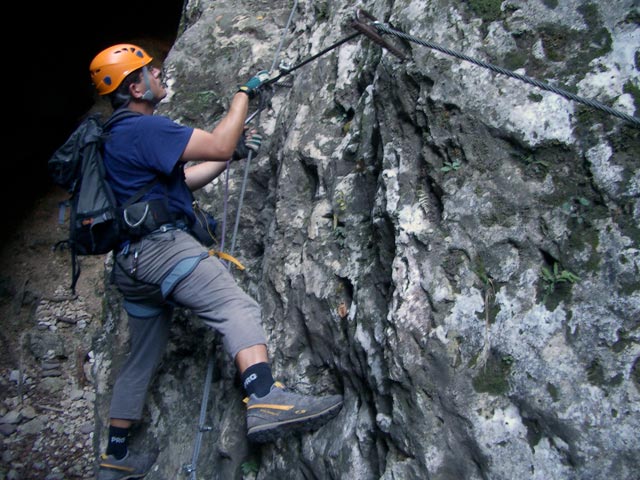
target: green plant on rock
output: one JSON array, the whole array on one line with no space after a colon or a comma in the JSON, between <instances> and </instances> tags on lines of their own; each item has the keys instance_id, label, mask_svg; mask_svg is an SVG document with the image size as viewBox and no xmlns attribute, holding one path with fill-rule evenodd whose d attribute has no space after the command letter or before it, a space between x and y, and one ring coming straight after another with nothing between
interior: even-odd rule
<instances>
[{"instance_id":1,"label":"green plant on rock","mask_svg":"<svg viewBox=\"0 0 640 480\"><path fill-rule=\"evenodd\" d=\"M333 214L333 230L336 231L340 224L340 215L346 211L347 207L344 192L340 191L337 191L335 201L335 206Z\"/></svg>"},{"instance_id":2,"label":"green plant on rock","mask_svg":"<svg viewBox=\"0 0 640 480\"><path fill-rule=\"evenodd\" d=\"M530 166L535 168L539 168L543 171L548 171L550 166L548 162L541 160L536 159L533 155L530 155L526 157L525 156L524 161L527 166Z\"/></svg>"},{"instance_id":3,"label":"green plant on rock","mask_svg":"<svg viewBox=\"0 0 640 480\"><path fill-rule=\"evenodd\" d=\"M259 470L257 462L253 460L249 460L241 464L241 470L244 476L245 475L256 474Z\"/></svg>"},{"instance_id":4,"label":"green plant on rock","mask_svg":"<svg viewBox=\"0 0 640 480\"><path fill-rule=\"evenodd\" d=\"M215 91L211 90L202 91L196 92L196 97L200 105L210 105L215 102L219 98Z\"/></svg>"},{"instance_id":5,"label":"green plant on rock","mask_svg":"<svg viewBox=\"0 0 640 480\"><path fill-rule=\"evenodd\" d=\"M334 229L334 234L336 243L341 247L345 246L346 235L346 231L344 227L342 226L336 226Z\"/></svg>"},{"instance_id":6,"label":"green plant on rock","mask_svg":"<svg viewBox=\"0 0 640 480\"><path fill-rule=\"evenodd\" d=\"M541 270L541 275L544 285L545 296L553 294L559 284L566 283L575 283L580 280L580 277L567 270L561 270L557 262L556 262L551 270L543 266Z\"/></svg>"},{"instance_id":7,"label":"green plant on rock","mask_svg":"<svg viewBox=\"0 0 640 480\"><path fill-rule=\"evenodd\" d=\"M591 205L590 201L583 197L573 197L566 202L562 204L562 208L563 212L567 214L571 218L575 219L578 224L584 223L585 219L585 209Z\"/></svg>"},{"instance_id":8,"label":"green plant on rock","mask_svg":"<svg viewBox=\"0 0 640 480\"><path fill-rule=\"evenodd\" d=\"M452 161L446 161L444 162L444 166L440 168L440 172L441 171L445 173L452 171L458 171L461 166L461 165L460 161L456 160Z\"/></svg>"},{"instance_id":9,"label":"green plant on rock","mask_svg":"<svg viewBox=\"0 0 640 480\"><path fill-rule=\"evenodd\" d=\"M337 192L336 204L340 212L345 212L347 207L344 192L340 191Z\"/></svg>"},{"instance_id":10,"label":"green plant on rock","mask_svg":"<svg viewBox=\"0 0 640 480\"><path fill-rule=\"evenodd\" d=\"M531 101L537 103L541 102L543 100L543 96L537 93L533 93L533 92L526 97Z\"/></svg>"},{"instance_id":11,"label":"green plant on rock","mask_svg":"<svg viewBox=\"0 0 640 480\"><path fill-rule=\"evenodd\" d=\"M502 1L498 0L469 0L467 3L473 12L480 17L483 21L487 22L491 22L499 19L501 15L501 7Z\"/></svg>"},{"instance_id":12,"label":"green plant on rock","mask_svg":"<svg viewBox=\"0 0 640 480\"><path fill-rule=\"evenodd\" d=\"M513 356L509 354L501 354L495 351L491 351L486 362L479 370L477 375L472 378L472 385L477 392L487 393L498 396L506 394L509 389L509 376L515 362Z\"/></svg>"}]
</instances>

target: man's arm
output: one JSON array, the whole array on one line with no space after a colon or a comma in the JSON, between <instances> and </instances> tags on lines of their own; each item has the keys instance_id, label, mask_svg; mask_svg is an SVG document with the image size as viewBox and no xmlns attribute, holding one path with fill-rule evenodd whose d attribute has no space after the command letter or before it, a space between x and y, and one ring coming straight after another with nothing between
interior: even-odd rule
<instances>
[{"instance_id":1,"label":"man's arm","mask_svg":"<svg viewBox=\"0 0 640 480\"><path fill-rule=\"evenodd\" d=\"M219 175L226 168L226 161L232 157L244 129L244 124L248 111L249 101L256 93L262 84L270 78L267 71L261 71L240 87L239 91L234 95L228 112L211 133L198 128L194 130L180 160L184 162L196 161L202 162L184 169L187 186L193 191L203 187Z\"/></svg>"},{"instance_id":2,"label":"man's arm","mask_svg":"<svg viewBox=\"0 0 640 480\"><path fill-rule=\"evenodd\" d=\"M207 132L201 129L195 129L182 155L181 160L185 162L194 161L226 161L231 157L244 128L244 122L247 116L249 100L248 96L242 92L238 92L234 96L227 114L211 132Z\"/></svg>"}]
</instances>

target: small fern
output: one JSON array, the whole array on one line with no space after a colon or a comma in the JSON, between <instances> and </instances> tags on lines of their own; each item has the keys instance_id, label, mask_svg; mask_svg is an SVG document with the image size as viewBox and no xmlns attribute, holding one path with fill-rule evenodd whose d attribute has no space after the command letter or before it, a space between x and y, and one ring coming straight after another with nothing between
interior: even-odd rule
<instances>
[{"instance_id":1,"label":"small fern","mask_svg":"<svg viewBox=\"0 0 640 480\"><path fill-rule=\"evenodd\" d=\"M452 171L458 171L461 166L461 162L457 160L453 160L455 161L448 161L444 162L444 166L440 168L440 172L441 171L445 173Z\"/></svg>"},{"instance_id":2,"label":"small fern","mask_svg":"<svg viewBox=\"0 0 640 480\"><path fill-rule=\"evenodd\" d=\"M241 468L243 475L257 474L258 470L259 470L257 462L252 460L251 460L244 462L241 464Z\"/></svg>"},{"instance_id":3,"label":"small fern","mask_svg":"<svg viewBox=\"0 0 640 480\"><path fill-rule=\"evenodd\" d=\"M579 281L580 277L567 270L560 271L558 263L556 262L551 270L543 266L541 270L541 277L545 284L544 290L546 295L552 295L559 283L575 283Z\"/></svg>"}]
</instances>

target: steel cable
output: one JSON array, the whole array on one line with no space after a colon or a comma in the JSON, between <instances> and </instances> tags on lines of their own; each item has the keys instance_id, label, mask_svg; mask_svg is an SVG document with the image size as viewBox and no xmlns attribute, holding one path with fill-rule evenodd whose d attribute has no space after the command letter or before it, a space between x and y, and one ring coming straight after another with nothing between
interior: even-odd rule
<instances>
[{"instance_id":1,"label":"steel cable","mask_svg":"<svg viewBox=\"0 0 640 480\"><path fill-rule=\"evenodd\" d=\"M446 54L472 63L495 72L506 75L537 87L544 90L552 92L566 98L605 112L609 114L625 120L633 124L637 127L640 127L640 119L614 109L597 101L584 98L567 91L542 82L535 79L483 61L473 58L469 56L428 41L423 40L396 30L379 22L373 22L379 32L387 33L411 42L419 44Z\"/></svg>"}]
</instances>

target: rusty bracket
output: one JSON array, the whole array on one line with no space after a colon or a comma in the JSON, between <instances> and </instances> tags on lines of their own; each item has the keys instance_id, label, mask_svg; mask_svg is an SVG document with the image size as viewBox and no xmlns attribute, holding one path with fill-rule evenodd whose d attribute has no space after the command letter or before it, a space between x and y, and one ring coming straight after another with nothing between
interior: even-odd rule
<instances>
[{"instance_id":1,"label":"rusty bracket","mask_svg":"<svg viewBox=\"0 0 640 480\"><path fill-rule=\"evenodd\" d=\"M357 9L355 19L352 23L352 27L360 32L377 44L384 48L404 62L406 58L405 56L400 50L383 39L375 26L375 24L380 22L368 12L362 9Z\"/></svg>"}]
</instances>

